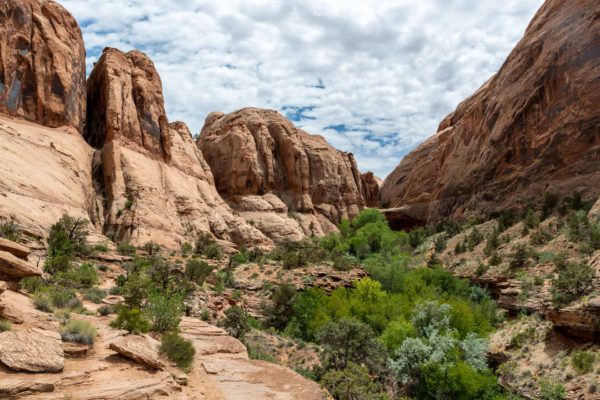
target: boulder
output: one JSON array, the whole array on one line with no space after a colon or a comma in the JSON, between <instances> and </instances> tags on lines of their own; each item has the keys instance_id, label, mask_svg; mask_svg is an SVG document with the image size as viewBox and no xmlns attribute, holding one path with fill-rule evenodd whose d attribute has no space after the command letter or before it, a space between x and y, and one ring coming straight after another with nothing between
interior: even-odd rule
<instances>
[{"instance_id":1,"label":"boulder","mask_svg":"<svg viewBox=\"0 0 600 400\"><path fill-rule=\"evenodd\" d=\"M119 338L109 344L109 349L113 350L125 357L137 362L152 369L160 370L164 369L164 364L160 361L157 349L158 347L158 341L146 336L128 335Z\"/></svg>"},{"instance_id":2,"label":"boulder","mask_svg":"<svg viewBox=\"0 0 600 400\"><path fill-rule=\"evenodd\" d=\"M0 251L8 252L15 256L24 260L28 260L27 259L31 251L28 247L19 244L4 238L0 237Z\"/></svg>"},{"instance_id":3,"label":"boulder","mask_svg":"<svg viewBox=\"0 0 600 400\"><path fill-rule=\"evenodd\" d=\"M432 223L448 218L485 217L504 210L525 208L530 202L541 204L546 191L564 197L578 190L585 199L596 199L600 194L600 91L598 52L598 40L600 3L593 0L575 1L547 0L530 23L523 37L496 74L441 122L437 133L408 154L386 179L381 189L380 207L402 210L413 221Z\"/></svg>"},{"instance_id":4,"label":"boulder","mask_svg":"<svg viewBox=\"0 0 600 400\"><path fill-rule=\"evenodd\" d=\"M55 391L55 385L49 382L39 381L33 379L15 378L4 378L0 380L0 398L7 398L12 399L26 395L32 395L38 393L47 393Z\"/></svg>"},{"instance_id":5,"label":"boulder","mask_svg":"<svg viewBox=\"0 0 600 400\"><path fill-rule=\"evenodd\" d=\"M287 119L276 111L256 108L246 108L230 114L212 113L207 117L197 143L212 171L217 189L233 208L239 211L256 211L254 203L247 209L241 201L249 196L276 196L292 212L324 216L329 221L323 225L315 217L316 233L326 233L343 218L352 218L366 205L361 192L361 177L352 154L339 151L330 146L323 137L310 134L296 127ZM303 232L307 235L312 232Z\"/></svg>"},{"instance_id":6,"label":"boulder","mask_svg":"<svg viewBox=\"0 0 600 400\"><path fill-rule=\"evenodd\" d=\"M34 276L41 276L43 271L31 264L5 251L0 251L0 277L11 280Z\"/></svg>"},{"instance_id":7,"label":"boulder","mask_svg":"<svg viewBox=\"0 0 600 400\"><path fill-rule=\"evenodd\" d=\"M85 95L85 50L80 29L72 15L56 2L48 0L10 0L0 2L0 81L0 113L26 118L48 127L71 126L81 132L85 119Z\"/></svg>"},{"instance_id":8,"label":"boulder","mask_svg":"<svg viewBox=\"0 0 600 400\"><path fill-rule=\"evenodd\" d=\"M63 347L60 335L57 332L33 328L26 330L17 330L0 333L0 362L14 371L37 372L58 372L63 370L64 366L64 358Z\"/></svg>"}]
</instances>

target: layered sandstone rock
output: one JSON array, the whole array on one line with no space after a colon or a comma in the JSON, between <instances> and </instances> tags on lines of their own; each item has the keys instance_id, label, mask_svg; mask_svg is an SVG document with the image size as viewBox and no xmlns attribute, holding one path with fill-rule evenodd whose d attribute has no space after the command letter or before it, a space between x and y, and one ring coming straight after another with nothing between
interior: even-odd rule
<instances>
[{"instance_id":1,"label":"layered sandstone rock","mask_svg":"<svg viewBox=\"0 0 600 400\"><path fill-rule=\"evenodd\" d=\"M253 212L245 218L251 219L271 237L277 240L284 238L292 239L299 235L320 234L332 231L340 220L355 216L365 204L361 191L361 177L352 154L341 152L330 146L321 136L311 135L297 128L288 120L276 111L253 108L246 108L230 114L211 113L207 119L197 142L213 172L217 189L230 205L241 212ZM284 221L288 212L296 219L297 224ZM282 209L281 204L273 204L272 197L278 198L288 209ZM259 201L258 196L264 196L264 201ZM276 229L279 223L282 229Z\"/></svg>"},{"instance_id":2,"label":"layered sandstone rock","mask_svg":"<svg viewBox=\"0 0 600 400\"><path fill-rule=\"evenodd\" d=\"M437 133L404 158L400 164L386 179L381 191L380 206L395 209L389 215L401 228L403 224L434 222L449 216L486 215L509 208L524 206L529 200L540 201L546 191L562 196L579 190L587 198L596 198L600 193L600 94L598 39L600 33L599 2L591 0L572 2L548 0L537 13L522 39L508 57L501 69L473 95L458 106L457 110L443 120Z\"/></svg>"},{"instance_id":3,"label":"layered sandstone rock","mask_svg":"<svg viewBox=\"0 0 600 400\"><path fill-rule=\"evenodd\" d=\"M380 178L376 177L372 172L368 172L361 175L361 193L367 207L378 207L380 187L383 182Z\"/></svg>"},{"instance_id":4,"label":"layered sandstone rock","mask_svg":"<svg viewBox=\"0 0 600 400\"><path fill-rule=\"evenodd\" d=\"M45 0L5 0L0 3L0 113L23 117L49 127L70 126L81 132L85 119L85 52L81 32L74 18L61 6L53 1Z\"/></svg>"},{"instance_id":5,"label":"layered sandstone rock","mask_svg":"<svg viewBox=\"0 0 600 400\"><path fill-rule=\"evenodd\" d=\"M85 142L81 135L72 128L47 128L35 123L13 119L0 115L0 183L0 218L12 220L31 236L42 238L46 237L50 227L66 213L74 217L88 219L95 223L98 229L91 224L89 228L90 232L98 234L102 227L101 223L103 203L94 190L91 166L94 152Z\"/></svg>"},{"instance_id":6,"label":"layered sandstone rock","mask_svg":"<svg viewBox=\"0 0 600 400\"><path fill-rule=\"evenodd\" d=\"M63 348L60 335L56 332L34 328L26 330L11 331L0 333L0 362L15 371L36 372L56 372L61 371L64 367L64 357Z\"/></svg>"},{"instance_id":7,"label":"layered sandstone rock","mask_svg":"<svg viewBox=\"0 0 600 400\"><path fill-rule=\"evenodd\" d=\"M109 344L109 349L113 350L125 357L133 360L143 365L152 369L162 370L165 367L163 362L159 359L158 350L159 343L155 340L146 336L130 335L119 338Z\"/></svg>"},{"instance_id":8,"label":"layered sandstone rock","mask_svg":"<svg viewBox=\"0 0 600 400\"><path fill-rule=\"evenodd\" d=\"M245 246L272 246L271 241L233 212L220 197L215 188L211 171L194 143L186 124L179 122L169 124L164 110L161 81L153 64L146 55L137 51L124 53L107 47L88 79L88 123L85 135L88 142L100 150L95 162L97 182L107 201L104 230L118 239L129 239L138 244L154 241L169 247L178 247L183 241L193 241L198 232L210 232L219 239Z\"/></svg>"}]
</instances>

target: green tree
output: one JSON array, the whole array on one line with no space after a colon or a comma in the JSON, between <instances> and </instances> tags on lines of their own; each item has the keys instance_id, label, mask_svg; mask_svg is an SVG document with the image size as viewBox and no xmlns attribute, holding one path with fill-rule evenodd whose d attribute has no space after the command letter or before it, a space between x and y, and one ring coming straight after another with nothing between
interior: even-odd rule
<instances>
[{"instance_id":1,"label":"green tree","mask_svg":"<svg viewBox=\"0 0 600 400\"><path fill-rule=\"evenodd\" d=\"M250 330L250 326L248 320L249 316L243 308L238 306L232 306L225 311L226 318L224 322L224 327L231 335L240 340L243 340L246 334Z\"/></svg>"}]
</instances>

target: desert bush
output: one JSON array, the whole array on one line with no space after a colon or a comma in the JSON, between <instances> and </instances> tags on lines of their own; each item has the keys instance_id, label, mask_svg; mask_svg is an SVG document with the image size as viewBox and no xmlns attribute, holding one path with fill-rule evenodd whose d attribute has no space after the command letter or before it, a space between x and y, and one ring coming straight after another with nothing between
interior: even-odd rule
<instances>
[{"instance_id":1,"label":"desert bush","mask_svg":"<svg viewBox=\"0 0 600 400\"><path fill-rule=\"evenodd\" d=\"M144 304L148 296L150 288L152 284L148 276L139 272L129 274L123 286L122 294L125 300L125 303L131 308L141 308Z\"/></svg>"},{"instance_id":2,"label":"desert bush","mask_svg":"<svg viewBox=\"0 0 600 400\"><path fill-rule=\"evenodd\" d=\"M466 242L467 240L467 247L469 251L471 251L483 241L483 236L477 227L473 227L470 233L467 237Z\"/></svg>"},{"instance_id":3,"label":"desert bush","mask_svg":"<svg viewBox=\"0 0 600 400\"><path fill-rule=\"evenodd\" d=\"M192 251L193 251L193 247L190 243L186 242L184 242L181 246L181 253L182 257L187 258Z\"/></svg>"},{"instance_id":4,"label":"desert bush","mask_svg":"<svg viewBox=\"0 0 600 400\"><path fill-rule=\"evenodd\" d=\"M125 307L121 307L118 311L117 318L110 323L110 326L116 329L124 329L131 333L137 334L142 333L147 333L150 329L150 323L138 308L129 309Z\"/></svg>"},{"instance_id":5,"label":"desert bush","mask_svg":"<svg viewBox=\"0 0 600 400\"><path fill-rule=\"evenodd\" d=\"M106 316L114 313L115 311L114 307L110 305L101 305L97 310L99 315L102 316Z\"/></svg>"},{"instance_id":6,"label":"desert bush","mask_svg":"<svg viewBox=\"0 0 600 400\"><path fill-rule=\"evenodd\" d=\"M164 332L175 331L178 327L184 311L183 300L182 296L176 293L154 290L152 290L144 309L144 313L147 317L150 323L150 330L157 332Z\"/></svg>"},{"instance_id":7,"label":"desert bush","mask_svg":"<svg viewBox=\"0 0 600 400\"><path fill-rule=\"evenodd\" d=\"M334 269L341 271L348 271L360 265L359 260L354 257L346 255L341 255L333 258L333 265Z\"/></svg>"},{"instance_id":8,"label":"desert bush","mask_svg":"<svg viewBox=\"0 0 600 400\"><path fill-rule=\"evenodd\" d=\"M87 321L79 320L71 320L60 330L61 336L63 341L70 342L85 344L93 344L96 338L96 328Z\"/></svg>"},{"instance_id":9,"label":"desert bush","mask_svg":"<svg viewBox=\"0 0 600 400\"><path fill-rule=\"evenodd\" d=\"M552 281L553 285L553 301L556 307L560 307L564 306L590 292L593 288L593 280L595 276L595 271L592 266L584 264L569 264L558 271L558 277Z\"/></svg>"},{"instance_id":10,"label":"desert bush","mask_svg":"<svg viewBox=\"0 0 600 400\"><path fill-rule=\"evenodd\" d=\"M523 244L519 244L514 248L509 264L511 269L523 268L527 266L531 257L531 252L529 248Z\"/></svg>"},{"instance_id":11,"label":"desert bush","mask_svg":"<svg viewBox=\"0 0 600 400\"><path fill-rule=\"evenodd\" d=\"M164 336L163 336L160 347L160 353L166 355L168 359L175 363L179 369L187 372L190 370L195 354L195 350L192 343L190 341L183 338L178 333L170 333Z\"/></svg>"},{"instance_id":12,"label":"desert bush","mask_svg":"<svg viewBox=\"0 0 600 400\"><path fill-rule=\"evenodd\" d=\"M197 285L202 286L205 281L212 272L214 268L204 261L195 258L187 261L186 265L185 274L187 278L191 281L196 283Z\"/></svg>"},{"instance_id":13,"label":"desert bush","mask_svg":"<svg viewBox=\"0 0 600 400\"><path fill-rule=\"evenodd\" d=\"M540 388L540 400L561 400L566 399L566 394L564 386L561 384L553 381L549 378L544 377L539 379L538 383Z\"/></svg>"},{"instance_id":14,"label":"desert bush","mask_svg":"<svg viewBox=\"0 0 600 400\"><path fill-rule=\"evenodd\" d=\"M491 256L489 261L489 265L492 266L497 266L501 264L502 262L502 258L497 251L494 251Z\"/></svg>"},{"instance_id":15,"label":"desert bush","mask_svg":"<svg viewBox=\"0 0 600 400\"><path fill-rule=\"evenodd\" d=\"M160 251L160 247L157 243L150 241L151 242L146 242L142 247L141 249L147 253L150 256L158 254Z\"/></svg>"},{"instance_id":16,"label":"desert bush","mask_svg":"<svg viewBox=\"0 0 600 400\"><path fill-rule=\"evenodd\" d=\"M103 290L97 287L93 287L93 288L86 289L82 291L83 297L86 300L99 305L106 296L106 292Z\"/></svg>"},{"instance_id":17,"label":"desert bush","mask_svg":"<svg viewBox=\"0 0 600 400\"><path fill-rule=\"evenodd\" d=\"M74 218L65 214L60 220L51 227L48 240L48 255L49 259L59 256L71 258L75 255L89 255L91 250L87 242L87 237L88 233L87 229L88 221L82 218Z\"/></svg>"},{"instance_id":18,"label":"desert bush","mask_svg":"<svg viewBox=\"0 0 600 400\"><path fill-rule=\"evenodd\" d=\"M36 294L33 298L33 301L34 307L38 310L49 313L53 311L53 309L51 301L48 295L44 293L38 293L40 294Z\"/></svg>"},{"instance_id":19,"label":"desert bush","mask_svg":"<svg viewBox=\"0 0 600 400\"><path fill-rule=\"evenodd\" d=\"M122 241L122 242L118 244L117 249L118 253L122 255L128 256L132 256L136 254L136 250L135 246L131 245L129 241Z\"/></svg>"},{"instance_id":20,"label":"desert bush","mask_svg":"<svg viewBox=\"0 0 600 400\"><path fill-rule=\"evenodd\" d=\"M296 288L289 284L282 284L275 288L271 297L272 304L265 307L265 315L267 315L267 325L282 330L286 327L292 316L293 305L297 292Z\"/></svg>"},{"instance_id":21,"label":"desert bush","mask_svg":"<svg viewBox=\"0 0 600 400\"><path fill-rule=\"evenodd\" d=\"M341 370L332 369L325 373L320 382L336 400L382 400L386 398L381 393L381 388L379 383L371 377L367 368L363 366L353 363L349 363L348 366Z\"/></svg>"},{"instance_id":22,"label":"desert bush","mask_svg":"<svg viewBox=\"0 0 600 400\"><path fill-rule=\"evenodd\" d=\"M99 283L99 277L96 268L90 263L85 262L76 267L71 266L65 270L55 274L55 281L62 286L73 288L89 288Z\"/></svg>"},{"instance_id":23,"label":"desert bush","mask_svg":"<svg viewBox=\"0 0 600 400\"><path fill-rule=\"evenodd\" d=\"M20 280L19 287L23 290L31 294L34 294L48 286L40 277L28 277Z\"/></svg>"},{"instance_id":24,"label":"desert bush","mask_svg":"<svg viewBox=\"0 0 600 400\"><path fill-rule=\"evenodd\" d=\"M20 228L17 224L10 220L6 221L0 221L0 237L16 242L18 242L20 238L21 232Z\"/></svg>"},{"instance_id":25,"label":"desert bush","mask_svg":"<svg viewBox=\"0 0 600 400\"><path fill-rule=\"evenodd\" d=\"M580 374L584 374L592 371L595 360L595 354L590 352L584 351L576 351L571 357L571 362L576 371Z\"/></svg>"},{"instance_id":26,"label":"desert bush","mask_svg":"<svg viewBox=\"0 0 600 400\"><path fill-rule=\"evenodd\" d=\"M542 216L544 219L551 215L554 210L557 206L559 202L559 198L556 195L549 192L546 192L544 196L542 208Z\"/></svg>"},{"instance_id":27,"label":"desert bush","mask_svg":"<svg viewBox=\"0 0 600 400\"><path fill-rule=\"evenodd\" d=\"M551 241L553 237L554 236L552 231L546 227L541 226L543 227L540 227L536 230L530 235L530 242L535 245L543 245Z\"/></svg>"},{"instance_id":28,"label":"desert bush","mask_svg":"<svg viewBox=\"0 0 600 400\"><path fill-rule=\"evenodd\" d=\"M238 306L232 306L225 311L226 318L223 324L224 328L233 336L242 341L246 334L250 329L250 326L248 320L249 316L243 308Z\"/></svg>"},{"instance_id":29,"label":"desert bush","mask_svg":"<svg viewBox=\"0 0 600 400\"><path fill-rule=\"evenodd\" d=\"M0 320L0 333L3 332L10 331L12 328L12 326L10 322L5 320Z\"/></svg>"}]
</instances>

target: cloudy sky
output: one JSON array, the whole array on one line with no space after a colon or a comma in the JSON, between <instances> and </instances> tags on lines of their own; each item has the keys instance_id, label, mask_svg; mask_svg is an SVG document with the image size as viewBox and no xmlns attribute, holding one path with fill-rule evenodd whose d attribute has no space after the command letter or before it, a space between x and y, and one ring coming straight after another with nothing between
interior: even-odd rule
<instances>
[{"instance_id":1,"label":"cloudy sky","mask_svg":"<svg viewBox=\"0 0 600 400\"><path fill-rule=\"evenodd\" d=\"M396 166L404 154L435 131L440 120L498 70L507 55L521 37L528 23L543 0L249 0L61 0L74 15L82 27L88 53L88 70L106 45L125 50L137 48L150 55L162 77L169 120L185 120L195 134L199 132L208 113L212 111L230 112L248 106L277 109L307 131L324 135L332 145L355 154L361 171L371 170L383 178Z\"/></svg>"}]
</instances>

